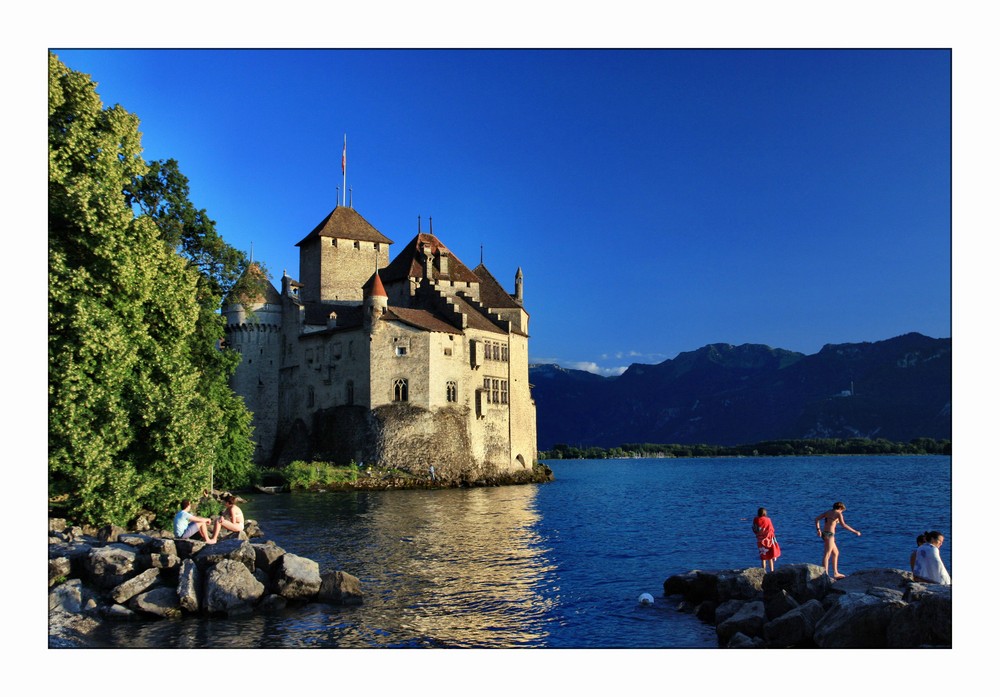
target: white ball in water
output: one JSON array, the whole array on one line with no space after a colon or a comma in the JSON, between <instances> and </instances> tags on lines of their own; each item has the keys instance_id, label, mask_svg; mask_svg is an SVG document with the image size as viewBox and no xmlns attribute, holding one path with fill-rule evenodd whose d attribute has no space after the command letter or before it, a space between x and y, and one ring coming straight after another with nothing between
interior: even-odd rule
<instances>
[{"instance_id":1,"label":"white ball in water","mask_svg":"<svg viewBox=\"0 0 1000 697\"><path fill-rule=\"evenodd\" d=\"M653 596L648 593L643 593L639 596L638 601L640 605L652 605L654 602Z\"/></svg>"}]
</instances>

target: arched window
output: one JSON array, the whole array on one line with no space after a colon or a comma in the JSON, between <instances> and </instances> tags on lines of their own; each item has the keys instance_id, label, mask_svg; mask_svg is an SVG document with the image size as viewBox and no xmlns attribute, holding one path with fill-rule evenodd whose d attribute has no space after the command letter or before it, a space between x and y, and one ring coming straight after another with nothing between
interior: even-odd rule
<instances>
[{"instance_id":1,"label":"arched window","mask_svg":"<svg viewBox=\"0 0 1000 697\"><path fill-rule=\"evenodd\" d=\"M457 402L457 383L453 381L446 382L447 402Z\"/></svg>"},{"instance_id":2,"label":"arched window","mask_svg":"<svg viewBox=\"0 0 1000 697\"><path fill-rule=\"evenodd\" d=\"M407 380L403 378L400 378L393 381L393 401L402 402L408 401L408 385Z\"/></svg>"},{"instance_id":3,"label":"arched window","mask_svg":"<svg viewBox=\"0 0 1000 697\"><path fill-rule=\"evenodd\" d=\"M348 405L354 405L354 383L352 380L348 380L346 384L346 394L345 403Z\"/></svg>"}]
</instances>

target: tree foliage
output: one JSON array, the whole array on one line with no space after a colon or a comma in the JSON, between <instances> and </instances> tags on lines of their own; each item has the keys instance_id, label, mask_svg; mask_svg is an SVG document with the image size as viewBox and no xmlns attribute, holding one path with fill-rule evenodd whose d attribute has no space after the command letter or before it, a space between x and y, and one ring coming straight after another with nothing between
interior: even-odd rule
<instances>
[{"instance_id":1,"label":"tree foliage","mask_svg":"<svg viewBox=\"0 0 1000 697\"><path fill-rule=\"evenodd\" d=\"M165 218L134 210L132 193L150 170L142 158L138 118L118 106L104 108L89 76L70 70L51 53L49 59L49 498L61 501L66 513L79 522L126 524L142 507L165 514L183 497L194 498L211 483L213 465L224 472L247 466L251 451L249 415L225 383L234 366L233 359L215 348L223 333L217 299L223 286L213 287L202 267L178 253L179 241L162 233Z\"/></svg>"},{"instance_id":2,"label":"tree foliage","mask_svg":"<svg viewBox=\"0 0 1000 697\"><path fill-rule=\"evenodd\" d=\"M729 446L702 444L674 444L628 443L616 448L609 449L593 446L585 448L556 443L551 450L539 452L539 459L597 459L671 457L726 457L836 455L951 455L951 440L937 440L930 438L919 438L906 443L899 443L881 439L852 438L847 439L822 438L818 439L796 439L765 441L752 444Z\"/></svg>"}]
</instances>

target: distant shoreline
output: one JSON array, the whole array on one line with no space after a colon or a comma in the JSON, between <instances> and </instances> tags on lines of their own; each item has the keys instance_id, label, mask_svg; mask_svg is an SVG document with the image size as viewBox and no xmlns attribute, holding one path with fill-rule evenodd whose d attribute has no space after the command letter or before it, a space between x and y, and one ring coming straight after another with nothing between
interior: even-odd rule
<instances>
[{"instance_id":1,"label":"distant shoreline","mask_svg":"<svg viewBox=\"0 0 1000 697\"><path fill-rule=\"evenodd\" d=\"M951 455L951 441L928 438L918 438L904 444L881 439L854 438L850 439L794 439L763 441L758 443L732 446L697 444L692 445L680 444L629 443L613 448L573 446L564 444L556 444L551 450L539 451L538 460L661 458L753 457L860 455Z\"/></svg>"}]
</instances>

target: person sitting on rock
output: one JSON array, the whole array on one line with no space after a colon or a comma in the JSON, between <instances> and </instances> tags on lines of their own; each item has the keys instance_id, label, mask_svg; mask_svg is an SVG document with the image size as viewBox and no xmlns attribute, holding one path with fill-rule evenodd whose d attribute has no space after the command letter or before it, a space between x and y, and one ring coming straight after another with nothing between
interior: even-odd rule
<instances>
[{"instance_id":1,"label":"person sitting on rock","mask_svg":"<svg viewBox=\"0 0 1000 697\"><path fill-rule=\"evenodd\" d=\"M221 498L227 508L216 520L213 535L216 540L223 528L234 533L238 533L244 530L245 522L243 512L236 504L236 498L233 494L227 493Z\"/></svg>"},{"instance_id":2,"label":"person sitting on rock","mask_svg":"<svg viewBox=\"0 0 1000 697\"><path fill-rule=\"evenodd\" d=\"M945 585L951 585L951 579L940 556L939 550L944 541L944 535L937 531L924 532L925 543L918 548L913 572L915 580L931 583Z\"/></svg>"},{"instance_id":3,"label":"person sitting on rock","mask_svg":"<svg viewBox=\"0 0 1000 697\"><path fill-rule=\"evenodd\" d=\"M211 522L211 519L198 516L191 513L191 501L188 499L183 499L180 504L180 509L175 515L173 520L174 532L175 537L185 539L193 537L196 532L200 533L205 542L209 544L214 544L217 540L218 535L217 528L214 536L210 538L207 529L207 524Z\"/></svg>"}]
</instances>

